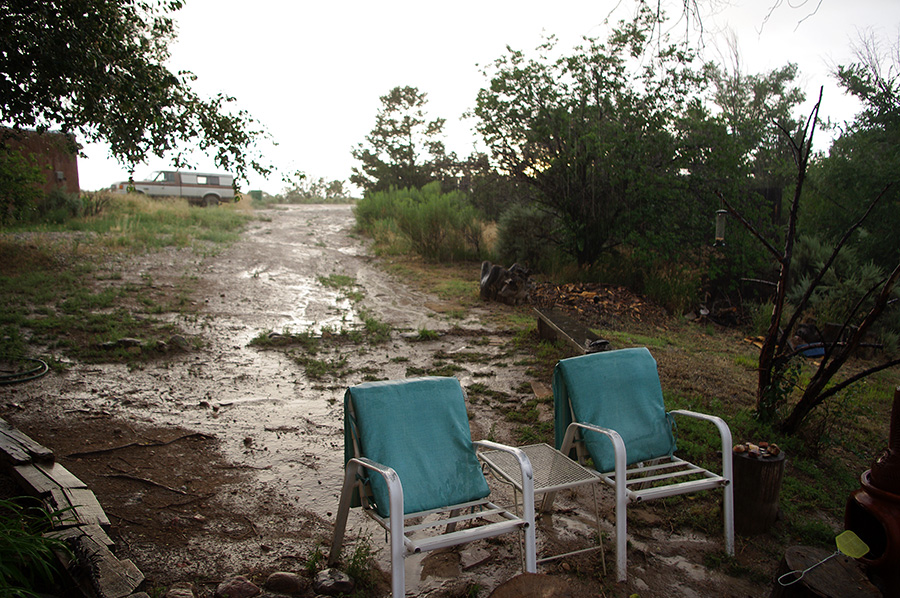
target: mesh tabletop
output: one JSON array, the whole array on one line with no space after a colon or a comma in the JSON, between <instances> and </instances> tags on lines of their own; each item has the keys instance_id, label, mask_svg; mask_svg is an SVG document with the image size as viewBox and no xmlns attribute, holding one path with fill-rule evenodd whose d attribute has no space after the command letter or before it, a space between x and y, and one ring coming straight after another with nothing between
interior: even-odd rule
<instances>
[{"instance_id":1,"label":"mesh tabletop","mask_svg":"<svg viewBox=\"0 0 900 598\"><path fill-rule=\"evenodd\" d=\"M535 494L575 487L581 485L600 481L600 478L550 446L542 443L520 447L531 462L534 474L534 488ZM518 490L522 491L521 469L515 457L509 453L497 450L479 452L479 457L499 476L511 484Z\"/></svg>"}]
</instances>

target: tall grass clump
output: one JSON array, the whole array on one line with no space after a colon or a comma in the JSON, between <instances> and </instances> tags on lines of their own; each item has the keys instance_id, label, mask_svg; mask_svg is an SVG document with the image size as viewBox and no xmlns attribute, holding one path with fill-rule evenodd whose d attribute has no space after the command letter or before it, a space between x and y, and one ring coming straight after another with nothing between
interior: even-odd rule
<instances>
[{"instance_id":1,"label":"tall grass clump","mask_svg":"<svg viewBox=\"0 0 900 598\"><path fill-rule=\"evenodd\" d=\"M354 210L358 229L365 234L371 235L384 251L394 252L397 245L403 245L430 261L448 261L480 259L484 256L483 224L477 211L459 190L443 193L438 182L433 182L419 189L391 189L387 191L371 193L358 202Z\"/></svg>"},{"instance_id":2,"label":"tall grass clump","mask_svg":"<svg viewBox=\"0 0 900 598\"><path fill-rule=\"evenodd\" d=\"M59 540L43 535L53 528L53 514L39 507L25 507L12 500L0 499L0 596L37 596L37 590L44 589L52 586L57 570L54 550L68 551L65 544Z\"/></svg>"}]
</instances>

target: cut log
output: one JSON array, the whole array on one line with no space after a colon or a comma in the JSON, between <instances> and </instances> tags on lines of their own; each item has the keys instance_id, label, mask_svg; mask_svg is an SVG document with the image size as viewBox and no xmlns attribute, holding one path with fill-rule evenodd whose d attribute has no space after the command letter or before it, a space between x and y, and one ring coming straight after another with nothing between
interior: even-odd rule
<instances>
[{"instance_id":1,"label":"cut log","mask_svg":"<svg viewBox=\"0 0 900 598\"><path fill-rule=\"evenodd\" d=\"M747 536L763 533L773 525L777 518L779 507L779 499L783 476L785 455L783 452L774 457L755 457L746 453L733 453L734 515L735 532Z\"/></svg>"},{"instance_id":2,"label":"cut log","mask_svg":"<svg viewBox=\"0 0 900 598\"><path fill-rule=\"evenodd\" d=\"M770 598L881 598L882 594L868 579L857 561L841 554L829 559L806 572L800 580L790 585L783 585L777 580L791 571L803 571L834 553L824 549L815 547L796 546L788 548L778 570ZM800 574L786 576L783 581L787 583Z\"/></svg>"}]
</instances>

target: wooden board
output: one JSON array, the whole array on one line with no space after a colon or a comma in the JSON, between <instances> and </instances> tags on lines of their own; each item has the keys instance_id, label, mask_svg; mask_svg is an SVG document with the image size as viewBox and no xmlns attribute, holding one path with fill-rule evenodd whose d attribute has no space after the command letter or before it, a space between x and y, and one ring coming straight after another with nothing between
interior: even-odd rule
<instances>
[{"instance_id":1,"label":"wooden board","mask_svg":"<svg viewBox=\"0 0 900 598\"><path fill-rule=\"evenodd\" d=\"M580 353L585 353L589 344L594 341L601 341L599 337L572 317L552 309L535 309L538 319L537 325L539 335L542 339L554 341L561 340L565 342Z\"/></svg>"},{"instance_id":2,"label":"wooden board","mask_svg":"<svg viewBox=\"0 0 900 598\"><path fill-rule=\"evenodd\" d=\"M105 528L109 528L110 522L93 492L85 488L58 488L51 491L50 497L47 501L49 510L59 512L57 525L61 526L72 525L96 525Z\"/></svg>"},{"instance_id":3,"label":"wooden board","mask_svg":"<svg viewBox=\"0 0 900 598\"><path fill-rule=\"evenodd\" d=\"M49 495L52 490L59 488L86 488L86 485L59 463L45 464L36 463L14 466L10 471L24 489L34 496L43 497Z\"/></svg>"},{"instance_id":4,"label":"wooden board","mask_svg":"<svg viewBox=\"0 0 900 598\"><path fill-rule=\"evenodd\" d=\"M74 546L73 551L78 558L79 562L91 562L91 578L89 582L82 576L72 580L82 587L82 591L87 595L99 595L108 598L124 598L131 595L144 580L142 572L128 559L119 560L111 551L105 543L86 533L76 534L70 536L69 543ZM68 570L72 574L71 561L66 554L57 553L60 559Z\"/></svg>"},{"instance_id":5,"label":"wooden board","mask_svg":"<svg viewBox=\"0 0 900 598\"><path fill-rule=\"evenodd\" d=\"M55 459L52 451L36 442L26 435L10 426L6 421L0 418L0 458L11 465L19 465L33 461L51 462Z\"/></svg>"}]
</instances>

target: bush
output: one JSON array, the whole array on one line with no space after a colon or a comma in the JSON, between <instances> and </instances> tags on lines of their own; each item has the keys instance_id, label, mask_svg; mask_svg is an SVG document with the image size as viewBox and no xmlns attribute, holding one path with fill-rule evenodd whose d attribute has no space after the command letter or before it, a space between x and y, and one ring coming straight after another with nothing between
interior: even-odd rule
<instances>
[{"instance_id":1,"label":"bush","mask_svg":"<svg viewBox=\"0 0 900 598\"><path fill-rule=\"evenodd\" d=\"M498 261L507 264L518 263L536 271L549 272L555 262L556 245L547 241L551 238L553 227L553 216L533 205L513 204L501 216L498 223L496 255Z\"/></svg>"},{"instance_id":2,"label":"bush","mask_svg":"<svg viewBox=\"0 0 900 598\"><path fill-rule=\"evenodd\" d=\"M477 211L468 202L463 194L457 191L442 193L439 182L433 182L420 189L395 189L367 194L354 209L359 230L376 238L377 242L393 246L407 244L414 251L426 259L436 261L448 261L470 259L480 259L484 253L482 234L483 225Z\"/></svg>"},{"instance_id":3,"label":"bush","mask_svg":"<svg viewBox=\"0 0 900 598\"><path fill-rule=\"evenodd\" d=\"M26 157L20 151L0 147L0 225L9 224L16 221L31 219L38 203L44 194L41 188L44 182L44 176L35 159Z\"/></svg>"},{"instance_id":4,"label":"bush","mask_svg":"<svg viewBox=\"0 0 900 598\"><path fill-rule=\"evenodd\" d=\"M0 595L25 596L36 595L33 591L53 582L56 571L54 549L67 551L65 544L58 540L42 535L52 528L52 519L54 515L39 507L24 507L12 500L0 499Z\"/></svg>"}]
</instances>

